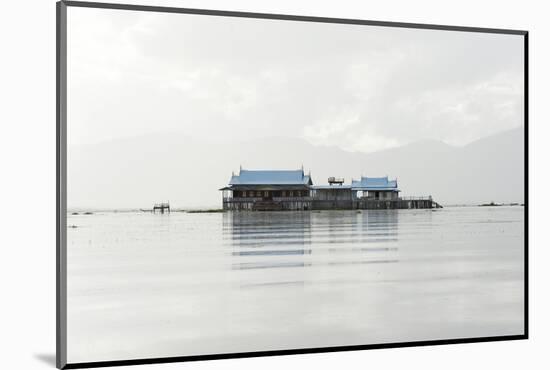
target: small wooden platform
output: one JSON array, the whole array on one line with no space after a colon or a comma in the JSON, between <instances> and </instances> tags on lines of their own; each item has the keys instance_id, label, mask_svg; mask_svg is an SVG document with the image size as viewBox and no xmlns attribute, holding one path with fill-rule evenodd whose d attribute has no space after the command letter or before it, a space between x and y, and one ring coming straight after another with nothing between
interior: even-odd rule
<instances>
[{"instance_id":1,"label":"small wooden platform","mask_svg":"<svg viewBox=\"0 0 550 370\"><path fill-rule=\"evenodd\" d=\"M158 211L162 214L166 212L169 213L170 213L170 207L169 203L157 203L159 204L155 204L153 208L153 213L155 213Z\"/></svg>"}]
</instances>

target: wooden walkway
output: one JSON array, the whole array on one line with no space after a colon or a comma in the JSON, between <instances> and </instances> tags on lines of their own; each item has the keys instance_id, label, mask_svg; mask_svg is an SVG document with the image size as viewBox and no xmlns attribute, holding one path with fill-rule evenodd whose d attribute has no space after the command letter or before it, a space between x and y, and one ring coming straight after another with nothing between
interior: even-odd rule
<instances>
[{"instance_id":1,"label":"wooden walkway","mask_svg":"<svg viewBox=\"0 0 550 370\"><path fill-rule=\"evenodd\" d=\"M430 197L409 197L407 198L401 198L384 200L374 199L342 200L323 200L312 198L297 198L294 202L290 199L280 200L264 200L260 198L233 198L223 199L223 210L233 210L238 211L242 210L255 211L272 211L295 210L354 210L352 209L367 210L414 209L423 209L444 208Z\"/></svg>"},{"instance_id":2,"label":"wooden walkway","mask_svg":"<svg viewBox=\"0 0 550 370\"><path fill-rule=\"evenodd\" d=\"M412 198L408 199L382 200L360 200L356 202L355 209L422 209L443 208L441 205L434 201L430 198Z\"/></svg>"}]
</instances>

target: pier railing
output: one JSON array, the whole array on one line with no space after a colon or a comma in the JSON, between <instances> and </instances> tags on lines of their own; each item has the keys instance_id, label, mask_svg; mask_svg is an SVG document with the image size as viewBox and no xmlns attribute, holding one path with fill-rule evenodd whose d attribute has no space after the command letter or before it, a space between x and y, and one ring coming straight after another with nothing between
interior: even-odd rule
<instances>
[{"instance_id":1,"label":"pier railing","mask_svg":"<svg viewBox=\"0 0 550 370\"><path fill-rule=\"evenodd\" d=\"M412 196L400 197L397 199L404 200L432 200L432 196L431 195L429 196Z\"/></svg>"},{"instance_id":2,"label":"pier railing","mask_svg":"<svg viewBox=\"0 0 550 370\"><path fill-rule=\"evenodd\" d=\"M238 197L224 197L223 200L225 202L235 202L233 203L242 202L256 202L261 201L264 199L261 197L244 197L246 198Z\"/></svg>"},{"instance_id":3,"label":"pier railing","mask_svg":"<svg viewBox=\"0 0 550 370\"><path fill-rule=\"evenodd\" d=\"M296 201L300 202L309 201L313 200L313 197L312 197L306 196L308 197L273 197L273 200L276 201Z\"/></svg>"},{"instance_id":4,"label":"pier railing","mask_svg":"<svg viewBox=\"0 0 550 370\"><path fill-rule=\"evenodd\" d=\"M307 196L309 197L274 197L270 198L256 197L224 197L222 201L230 203L232 202L234 203L245 202L256 202L268 200L271 200L275 202L302 202L311 201L315 198Z\"/></svg>"}]
</instances>

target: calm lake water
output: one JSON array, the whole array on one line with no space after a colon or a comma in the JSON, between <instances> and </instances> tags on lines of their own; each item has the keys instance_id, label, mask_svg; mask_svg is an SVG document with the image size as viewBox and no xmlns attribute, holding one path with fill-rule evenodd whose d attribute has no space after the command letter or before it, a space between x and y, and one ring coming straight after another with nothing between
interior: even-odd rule
<instances>
[{"instance_id":1,"label":"calm lake water","mask_svg":"<svg viewBox=\"0 0 550 370\"><path fill-rule=\"evenodd\" d=\"M170 214L130 213L100 213L68 216L68 237L68 361L77 362L348 345L523 334L524 207L450 207L436 210L216 213L204 214L175 212Z\"/></svg>"}]
</instances>

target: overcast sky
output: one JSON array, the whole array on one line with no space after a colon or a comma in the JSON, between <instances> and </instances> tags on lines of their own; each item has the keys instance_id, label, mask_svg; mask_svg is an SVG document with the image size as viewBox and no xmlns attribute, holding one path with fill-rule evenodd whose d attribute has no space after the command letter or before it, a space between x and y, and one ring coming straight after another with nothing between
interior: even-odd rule
<instances>
[{"instance_id":1,"label":"overcast sky","mask_svg":"<svg viewBox=\"0 0 550 370\"><path fill-rule=\"evenodd\" d=\"M245 140L260 137L281 136L302 138L313 144L336 146L348 151L371 152L425 139L437 139L453 145L463 145L479 138L523 125L523 40L521 36L332 24L78 8L68 7L68 87L68 144L96 143L117 138L164 132L179 132L194 138L216 140Z\"/></svg>"}]
</instances>

